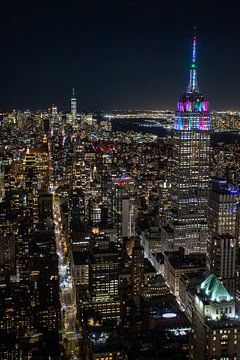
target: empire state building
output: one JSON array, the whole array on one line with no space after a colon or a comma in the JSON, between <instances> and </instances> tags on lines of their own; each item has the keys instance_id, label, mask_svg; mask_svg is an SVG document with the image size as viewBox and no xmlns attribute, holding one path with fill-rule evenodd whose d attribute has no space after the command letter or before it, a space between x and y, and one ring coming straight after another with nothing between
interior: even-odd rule
<instances>
[{"instance_id":1,"label":"empire state building","mask_svg":"<svg viewBox=\"0 0 240 360\"><path fill-rule=\"evenodd\" d=\"M172 209L170 215L171 240L169 244L174 251L183 246L186 254L197 252L206 253L207 239L207 208L209 177L210 132L210 119L209 106L208 102L198 89L197 77L196 48L196 34L193 38L192 55L192 60L190 68L190 75L189 84L187 90L179 100L177 106L173 136L174 147L171 174L172 187L171 188L171 201Z\"/></svg>"}]
</instances>

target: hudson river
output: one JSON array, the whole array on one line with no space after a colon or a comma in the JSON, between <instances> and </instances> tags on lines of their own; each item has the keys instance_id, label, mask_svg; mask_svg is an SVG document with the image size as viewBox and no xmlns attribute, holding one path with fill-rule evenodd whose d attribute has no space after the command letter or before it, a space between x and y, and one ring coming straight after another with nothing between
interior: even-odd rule
<instances>
[{"instance_id":1,"label":"hudson river","mask_svg":"<svg viewBox=\"0 0 240 360\"><path fill-rule=\"evenodd\" d=\"M173 129L166 129L162 127L151 126L145 127L144 124L148 122L144 120L139 121L128 119L113 119L111 120L112 126L112 130L115 132L119 131L124 132L132 131L146 133L151 133L159 136L160 137L164 137L171 136L172 130ZM239 133L233 132L212 132L211 135L211 141L214 142L223 142L227 144L236 143L240 143L240 137Z\"/></svg>"}]
</instances>

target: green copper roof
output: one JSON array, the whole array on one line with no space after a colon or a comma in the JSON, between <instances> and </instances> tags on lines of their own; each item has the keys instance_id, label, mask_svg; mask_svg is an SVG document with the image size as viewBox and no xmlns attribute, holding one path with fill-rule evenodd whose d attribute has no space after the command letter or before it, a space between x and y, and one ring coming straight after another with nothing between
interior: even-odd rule
<instances>
[{"instance_id":1,"label":"green copper roof","mask_svg":"<svg viewBox=\"0 0 240 360\"><path fill-rule=\"evenodd\" d=\"M230 295L222 283L218 280L214 274L212 274L205 280L204 280L200 286L200 288L206 297L210 300L216 302L226 301L230 301L231 300L231 296Z\"/></svg>"}]
</instances>

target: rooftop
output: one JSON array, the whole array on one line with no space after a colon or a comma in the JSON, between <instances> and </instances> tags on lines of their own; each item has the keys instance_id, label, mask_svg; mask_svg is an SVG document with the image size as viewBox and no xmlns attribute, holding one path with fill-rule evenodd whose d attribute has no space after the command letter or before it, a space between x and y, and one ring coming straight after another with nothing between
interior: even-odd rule
<instances>
[{"instance_id":1,"label":"rooftop","mask_svg":"<svg viewBox=\"0 0 240 360\"><path fill-rule=\"evenodd\" d=\"M88 264L88 260L89 254L88 252L73 252L72 255L73 255L73 259L74 265L86 265Z\"/></svg>"},{"instance_id":2,"label":"rooftop","mask_svg":"<svg viewBox=\"0 0 240 360\"><path fill-rule=\"evenodd\" d=\"M184 255L184 251L185 250L181 249L177 251L165 252L165 257L174 269L179 269L189 268L196 269L205 267L206 258L205 255L201 254L194 254Z\"/></svg>"},{"instance_id":3,"label":"rooftop","mask_svg":"<svg viewBox=\"0 0 240 360\"><path fill-rule=\"evenodd\" d=\"M165 285L165 281L162 275L160 274L158 274L156 275L150 279L149 284L149 285L158 286Z\"/></svg>"},{"instance_id":4,"label":"rooftop","mask_svg":"<svg viewBox=\"0 0 240 360\"><path fill-rule=\"evenodd\" d=\"M230 295L222 283L218 280L214 274L211 274L208 278L203 281L200 286L200 290L206 299L215 302L227 301L227 302L232 300L231 296Z\"/></svg>"}]
</instances>

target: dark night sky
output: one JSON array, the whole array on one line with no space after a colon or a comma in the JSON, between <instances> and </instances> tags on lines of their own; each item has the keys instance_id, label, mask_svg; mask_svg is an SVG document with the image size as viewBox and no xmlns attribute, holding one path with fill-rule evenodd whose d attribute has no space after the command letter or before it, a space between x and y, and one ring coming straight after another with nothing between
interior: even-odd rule
<instances>
[{"instance_id":1,"label":"dark night sky","mask_svg":"<svg viewBox=\"0 0 240 360\"><path fill-rule=\"evenodd\" d=\"M98 0L14 0L3 2L8 4L1 5L0 34L1 45L0 70L0 109L23 108L47 108L51 103L56 103L60 109L68 109L71 88L75 86L80 110L101 108L107 110L118 108L175 108L176 101L186 88L188 77L188 66L190 62L192 29L194 24L198 26L199 47L199 78L200 88L210 101L211 109L234 108L240 109L240 9L239 0L167 0L114 0L110 1Z\"/></svg>"}]
</instances>

